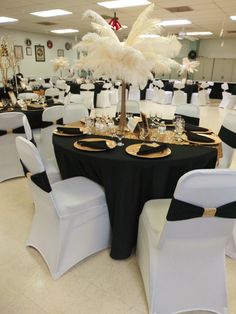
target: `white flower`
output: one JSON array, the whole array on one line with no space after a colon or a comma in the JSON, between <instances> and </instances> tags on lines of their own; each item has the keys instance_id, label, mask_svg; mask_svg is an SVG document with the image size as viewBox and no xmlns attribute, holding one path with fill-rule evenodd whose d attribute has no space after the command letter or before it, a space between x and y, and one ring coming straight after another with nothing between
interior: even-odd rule
<instances>
[{"instance_id":1,"label":"white flower","mask_svg":"<svg viewBox=\"0 0 236 314\"><path fill-rule=\"evenodd\" d=\"M200 63L199 61L191 61L187 58L185 58L187 57L183 58L181 68L179 71L180 74L184 73L185 71L188 72L193 73L199 70L196 69L197 65L198 67Z\"/></svg>"},{"instance_id":2,"label":"white flower","mask_svg":"<svg viewBox=\"0 0 236 314\"><path fill-rule=\"evenodd\" d=\"M53 68L55 72L59 70L64 69L68 67L69 67L69 63L67 59L63 57L59 57L51 61L55 64L53 64Z\"/></svg>"}]
</instances>

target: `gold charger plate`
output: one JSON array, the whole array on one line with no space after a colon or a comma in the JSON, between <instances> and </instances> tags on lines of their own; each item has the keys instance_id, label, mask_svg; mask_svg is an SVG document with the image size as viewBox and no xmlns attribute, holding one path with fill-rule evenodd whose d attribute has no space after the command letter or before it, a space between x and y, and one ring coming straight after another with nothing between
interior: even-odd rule
<instances>
[{"instance_id":1,"label":"gold charger plate","mask_svg":"<svg viewBox=\"0 0 236 314\"><path fill-rule=\"evenodd\" d=\"M148 159L155 158L162 158L167 156L171 154L171 152L170 148L168 148L160 152L151 153L146 155L138 155L137 153L139 150L142 144L134 144L127 147L126 148L126 152L131 155L136 157L143 158L150 158ZM151 147L157 147L160 145L156 143L147 143L149 144L144 144Z\"/></svg>"},{"instance_id":2,"label":"gold charger plate","mask_svg":"<svg viewBox=\"0 0 236 314\"><path fill-rule=\"evenodd\" d=\"M53 131L53 134L60 136L70 137L82 135L80 131L77 133L71 134L59 131L57 129Z\"/></svg>"},{"instance_id":3,"label":"gold charger plate","mask_svg":"<svg viewBox=\"0 0 236 314\"><path fill-rule=\"evenodd\" d=\"M115 148L117 145L117 143L115 141L103 138L89 138L80 140L82 142L93 142L98 141L96 142L102 141L106 141L107 146L111 149ZM91 151L96 152L105 151L108 149L97 149L84 146L80 145L77 141L74 143L74 147L80 150L85 151Z\"/></svg>"},{"instance_id":4,"label":"gold charger plate","mask_svg":"<svg viewBox=\"0 0 236 314\"><path fill-rule=\"evenodd\" d=\"M217 136L215 135L211 135L204 133L198 133L198 135L203 136L210 138L214 140L214 142L210 143L196 141L192 141L187 139L188 142L191 143L196 144L209 146L210 145L217 145L221 143L221 139Z\"/></svg>"}]
</instances>

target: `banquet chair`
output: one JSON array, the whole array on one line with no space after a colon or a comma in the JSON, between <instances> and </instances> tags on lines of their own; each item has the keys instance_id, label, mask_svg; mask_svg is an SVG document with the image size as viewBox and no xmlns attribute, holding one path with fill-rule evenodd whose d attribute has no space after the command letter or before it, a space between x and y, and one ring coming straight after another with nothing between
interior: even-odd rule
<instances>
[{"instance_id":1,"label":"banquet chair","mask_svg":"<svg viewBox=\"0 0 236 314\"><path fill-rule=\"evenodd\" d=\"M176 107L175 115L181 115L185 121L187 123L195 125L199 125L200 117L200 111L199 107L195 106L191 106L190 104L185 104L187 105L180 105Z\"/></svg>"},{"instance_id":2,"label":"banquet chair","mask_svg":"<svg viewBox=\"0 0 236 314\"><path fill-rule=\"evenodd\" d=\"M74 105L69 104L64 107L63 121L65 125L66 124L74 122L79 121L84 118L89 116L89 112L87 108L84 104L72 104Z\"/></svg>"},{"instance_id":3,"label":"banquet chair","mask_svg":"<svg viewBox=\"0 0 236 314\"><path fill-rule=\"evenodd\" d=\"M160 104L171 104L172 100L172 92L170 91L164 91L163 89L159 89L156 87L154 87L153 92L153 96L152 101L155 102L159 103Z\"/></svg>"},{"instance_id":4,"label":"banquet chair","mask_svg":"<svg viewBox=\"0 0 236 314\"><path fill-rule=\"evenodd\" d=\"M146 202L140 217L139 222L137 248L137 257L143 280L150 314L166 314L187 312L197 310L204 310L217 313L227 314L227 296L225 274L225 255L231 240L236 218L236 171L227 169L205 169L191 171L183 175L178 182L172 199L157 199Z\"/></svg>"},{"instance_id":5,"label":"banquet chair","mask_svg":"<svg viewBox=\"0 0 236 314\"><path fill-rule=\"evenodd\" d=\"M173 96L171 103L171 105L176 105L174 106L180 105L187 104L187 95L184 91L180 90L183 89L185 85L182 82L176 81L173 86L178 90L176 90L174 91Z\"/></svg>"},{"instance_id":6,"label":"banquet chair","mask_svg":"<svg viewBox=\"0 0 236 314\"><path fill-rule=\"evenodd\" d=\"M128 99L130 101L140 101L140 90L139 86L135 85L131 85L129 86Z\"/></svg>"},{"instance_id":7,"label":"banquet chair","mask_svg":"<svg viewBox=\"0 0 236 314\"><path fill-rule=\"evenodd\" d=\"M94 109L94 101L95 85L91 83L85 83L80 85L80 96L81 94L84 98L84 104L89 110Z\"/></svg>"},{"instance_id":8,"label":"banquet chair","mask_svg":"<svg viewBox=\"0 0 236 314\"><path fill-rule=\"evenodd\" d=\"M8 112L0 114L0 182L9 179L23 176L23 172L17 153L15 145L15 140L16 136L20 135L25 136L26 131L24 126L23 117L28 121L26 116L22 113L18 112Z\"/></svg>"},{"instance_id":9,"label":"banquet chair","mask_svg":"<svg viewBox=\"0 0 236 314\"><path fill-rule=\"evenodd\" d=\"M35 205L35 211L27 244L27 246L31 246L38 250L47 264L53 279L57 279L73 266L90 255L102 250L108 247L110 242L110 225L108 211L104 192L102 187L96 183L84 177L75 177L51 184L49 183L46 171L44 165L36 148L32 143L22 137L16 137L16 147L24 169L32 194Z\"/></svg>"},{"instance_id":10,"label":"banquet chair","mask_svg":"<svg viewBox=\"0 0 236 314\"><path fill-rule=\"evenodd\" d=\"M228 106L230 102L230 99L231 93L226 91L229 89L228 83L224 82L221 86L222 91L223 89L222 95L222 99L219 105L219 109L220 108L226 109Z\"/></svg>"},{"instance_id":11,"label":"banquet chair","mask_svg":"<svg viewBox=\"0 0 236 314\"><path fill-rule=\"evenodd\" d=\"M70 93L67 95L68 100L67 98L67 102L65 102L65 105L76 104L83 104L84 100L84 96L80 94L76 94Z\"/></svg>"},{"instance_id":12,"label":"banquet chair","mask_svg":"<svg viewBox=\"0 0 236 314\"><path fill-rule=\"evenodd\" d=\"M58 88L54 87L50 87L52 88L49 88L45 90L45 94L44 95L46 99L51 98L59 98L59 92L60 92Z\"/></svg>"},{"instance_id":13,"label":"banquet chair","mask_svg":"<svg viewBox=\"0 0 236 314\"><path fill-rule=\"evenodd\" d=\"M129 113L140 116L140 102L138 101L128 101L127 99L126 104L126 113ZM121 111L121 103L118 103L116 111L118 113L122 112Z\"/></svg>"},{"instance_id":14,"label":"banquet chair","mask_svg":"<svg viewBox=\"0 0 236 314\"><path fill-rule=\"evenodd\" d=\"M193 93L191 99L191 105L200 106L206 106L207 104L207 97L208 93L206 89L203 89L201 90L197 93Z\"/></svg>"},{"instance_id":15,"label":"banquet chair","mask_svg":"<svg viewBox=\"0 0 236 314\"><path fill-rule=\"evenodd\" d=\"M223 157L219 159L219 162L218 167L221 168L229 168L232 162L235 148L236 148L236 114L234 113L228 113L225 117L224 119L218 135L221 138L222 142L222 149Z\"/></svg>"},{"instance_id":16,"label":"banquet chair","mask_svg":"<svg viewBox=\"0 0 236 314\"><path fill-rule=\"evenodd\" d=\"M54 107L45 108L42 115L42 125L39 138L38 147L42 156L45 158L49 159L51 158L55 159L54 149L53 147L52 138L52 134L55 129L59 126L63 124L64 107L62 106L52 106Z\"/></svg>"},{"instance_id":17,"label":"banquet chair","mask_svg":"<svg viewBox=\"0 0 236 314\"><path fill-rule=\"evenodd\" d=\"M106 108L111 107L110 98L110 90L112 86L112 84L110 83L105 83L102 88L102 89L97 95L96 107L99 108Z\"/></svg>"},{"instance_id":18,"label":"banquet chair","mask_svg":"<svg viewBox=\"0 0 236 314\"><path fill-rule=\"evenodd\" d=\"M60 171L59 170L56 159L54 158L43 158L43 156L41 156L42 160L46 170L50 184L60 181L61 179ZM26 139L35 145L36 148L37 146L37 145L34 139L32 131L30 125L29 125L27 117L24 115L23 120L23 124L24 126Z\"/></svg>"}]
</instances>

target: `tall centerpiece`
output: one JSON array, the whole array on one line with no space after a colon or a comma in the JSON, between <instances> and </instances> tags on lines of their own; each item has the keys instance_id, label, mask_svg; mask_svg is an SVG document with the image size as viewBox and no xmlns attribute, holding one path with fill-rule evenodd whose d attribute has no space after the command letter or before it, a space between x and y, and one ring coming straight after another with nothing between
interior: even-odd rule
<instances>
[{"instance_id":1,"label":"tall centerpiece","mask_svg":"<svg viewBox=\"0 0 236 314\"><path fill-rule=\"evenodd\" d=\"M7 89L9 76L9 72L12 71L12 73L15 79L16 86L16 93L18 94L17 82L16 75L16 69L19 64L19 60L15 57L13 44L10 39L7 35L5 35L0 38L0 63L1 81L5 90Z\"/></svg>"},{"instance_id":2,"label":"tall centerpiece","mask_svg":"<svg viewBox=\"0 0 236 314\"><path fill-rule=\"evenodd\" d=\"M193 74L193 73L199 71L196 69L200 64L200 62L198 61L191 61L186 57L182 59L182 64L179 70L179 74L181 74L186 73L185 82L187 82L190 73Z\"/></svg>"},{"instance_id":3,"label":"tall centerpiece","mask_svg":"<svg viewBox=\"0 0 236 314\"><path fill-rule=\"evenodd\" d=\"M158 24L160 20L150 17L154 9L154 4L151 4L139 15L132 27L126 40L121 42L116 34L108 23L98 14L92 10L88 10L84 13L84 17L90 18L92 27L95 32L87 33L75 47L80 51L87 52L82 54L78 64L78 67L92 72L95 79L105 75L114 81L118 79L122 81L121 113L119 128L124 131L126 124L126 84L138 85L142 89L146 86L148 79L153 79L152 71L157 74L169 73L173 67L179 67L179 64L172 59L178 55L181 45L178 41L175 36L164 37L160 36L161 28ZM143 35L153 34L151 38ZM154 37L153 35L159 35Z\"/></svg>"},{"instance_id":4,"label":"tall centerpiece","mask_svg":"<svg viewBox=\"0 0 236 314\"><path fill-rule=\"evenodd\" d=\"M60 72L60 76L62 79L62 70L67 68L69 67L69 63L67 59L63 57L59 57L52 60L53 64L53 69L56 73L58 71Z\"/></svg>"}]
</instances>

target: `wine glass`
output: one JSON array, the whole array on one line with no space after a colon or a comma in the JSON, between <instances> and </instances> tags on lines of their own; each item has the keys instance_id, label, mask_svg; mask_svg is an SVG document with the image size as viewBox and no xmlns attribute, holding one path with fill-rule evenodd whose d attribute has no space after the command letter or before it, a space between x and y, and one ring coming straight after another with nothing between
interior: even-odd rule
<instances>
[{"instance_id":1,"label":"wine glass","mask_svg":"<svg viewBox=\"0 0 236 314\"><path fill-rule=\"evenodd\" d=\"M139 132L139 140L140 138L143 142L144 141L148 138L149 134L148 130L146 129L148 128L140 127Z\"/></svg>"},{"instance_id":2,"label":"wine glass","mask_svg":"<svg viewBox=\"0 0 236 314\"><path fill-rule=\"evenodd\" d=\"M124 137L124 131L123 131L119 129L117 129L115 133L116 138L117 136L118 141L117 146L122 147L120 146L124 146L124 142L123 144L122 140Z\"/></svg>"}]
</instances>

